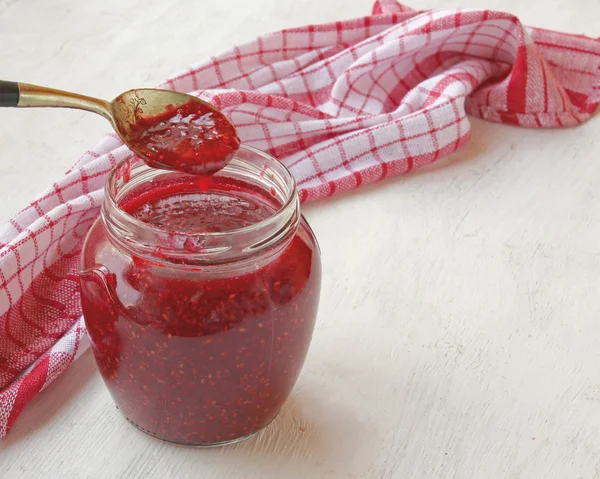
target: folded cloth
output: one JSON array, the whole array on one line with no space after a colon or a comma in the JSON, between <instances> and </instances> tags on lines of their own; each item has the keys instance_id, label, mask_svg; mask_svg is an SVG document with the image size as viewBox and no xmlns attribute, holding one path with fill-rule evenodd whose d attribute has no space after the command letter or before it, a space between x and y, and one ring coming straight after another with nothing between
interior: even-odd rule
<instances>
[{"instance_id":1,"label":"folded cloth","mask_svg":"<svg viewBox=\"0 0 600 479\"><path fill-rule=\"evenodd\" d=\"M285 30L260 37L192 67L159 86L197 95L220 107L235 124L243 141L281 159L297 180L302 201L318 199L416 169L455 151L470 138L470 126L467 114L496 122L529 127L566 127L588 120L600 100L600 42L594 39L526 27L510 14L484 10L443 9L416 12L391 0L377 0L372 14L363 18ZM88 345L80 307L77 268L83 238L99 212L105 178L114 165L131 154L113 133L85 154L71 170L0 229L0 437L4 437L26 404L67 368Z\"/></svg>"}]
</instances>

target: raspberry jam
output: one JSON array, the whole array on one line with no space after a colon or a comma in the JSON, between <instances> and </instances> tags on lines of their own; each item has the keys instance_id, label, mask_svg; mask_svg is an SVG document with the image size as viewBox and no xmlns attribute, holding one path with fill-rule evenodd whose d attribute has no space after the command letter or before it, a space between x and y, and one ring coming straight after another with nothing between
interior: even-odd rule
<instances>
[{"instance_id":1,"label":"raspberry jam","mask_svg":"<svg viewBox=\"0 0 600 479\"><path fill-rule=\"evenodd\" d=\"M87 237L81 261L82 304L96 362L115 403L128 420L142 430L159 438L183 444L206 445L226 443L254 434L274 419L294 386L308 350L317 313L321 276L320 255L313 233L299 213L299 203L291 175L279 162L257 151L243 146L231 164L211 178L196 177L177 172L151 169L140 162L132 166L127 184L117 170L109 177L102 217L94 224Z\"/></svg>"},{"instance_id":2,"label":"raspberry jam","mask_svg":"<svg viewBox=\"0 0 600 479\"><path fill-rule=\"evenodd\" d=\"M240 141L233 126L222 113L207 104L192 100L184 104L170 107L158 115L144 117L137 120L128 142L131 147L142 156L145 162L152 167L176 170L198 175L213 173L223 168L233 157L240 146Z\"/></svg>"}]
</instances>

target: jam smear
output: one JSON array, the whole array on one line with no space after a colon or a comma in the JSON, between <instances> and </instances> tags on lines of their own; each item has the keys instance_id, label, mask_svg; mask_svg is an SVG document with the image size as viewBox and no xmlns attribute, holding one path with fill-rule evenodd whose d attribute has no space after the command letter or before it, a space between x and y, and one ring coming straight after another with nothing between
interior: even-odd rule
<instances>
[{"instance_id":1,"label":"jam smear","mask_svg":"<svg viewBox=\"0 0 600 479\"><path fill-rule=\"evenodd\" d=\"M291 240L244 266L234 263L206 266L200 270L125 254L110 243L100 221L93 226L84 251L83 264L101 264L106 274L92 278L82 275L82 302L93 351L101 373L118 407L133 424L156 437L184 444L215 444L241 438L260 430L274 418L287 398L300 372L312 336L320 289L320 262L316 242L303 220ZM120 207L141 221L167 231L188 233L213 231L224 232L254 224L272 215L276 208L271 195L261 196L251 189L216 181L193 182L189 180L160 184L125 197Z\"/></svg>"},{"instance_id":2,"label":"jam smear","mask_svg":"<svg viewBox=\"0 0 600 479\"><path fill-rule=\"evenodd\" d=\"M240 141L233 126L224 115L214 108L196 100L191 100L184 104L176 106L170 106L160 114L141 118L134 124L128 143L142 158L151 167L176 170L196 175L211 174L223 168L233 157L240 147Z\"/></svg>"}]
</instances>

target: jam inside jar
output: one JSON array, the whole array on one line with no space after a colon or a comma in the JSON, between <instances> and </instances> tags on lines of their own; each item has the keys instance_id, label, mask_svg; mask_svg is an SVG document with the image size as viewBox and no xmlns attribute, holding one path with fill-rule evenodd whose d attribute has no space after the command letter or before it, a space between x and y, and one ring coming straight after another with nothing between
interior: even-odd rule
<instances>
[{"instance_id":1,"label":"jam inside jar","mask_svg":"<svg viewBox=\"0 0 600 479\"><path fill-rule=\"evenodd\" d=\"M321 279L320 252L313 233L301 215L294 181L288 170L276 160L255 149L242 147L227 167L211 177L198 177L179 172L153 169L132 158L118 165L109 176L101 215L88 234L82 254L80 272L83 312L97 365L118 408L130 422L142 430L161 439L189 445L214 445L240 440L260 430L275 418L296 382L308 350L317 313Z\"/></svg>"}]
</instances>

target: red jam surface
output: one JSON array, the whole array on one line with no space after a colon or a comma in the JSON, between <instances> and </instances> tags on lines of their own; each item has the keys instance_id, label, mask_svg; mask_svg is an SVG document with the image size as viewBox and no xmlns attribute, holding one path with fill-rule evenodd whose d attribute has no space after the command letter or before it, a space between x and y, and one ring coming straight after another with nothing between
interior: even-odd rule
<instances>
[{"instance_id":1,"label":"red jam surface","mask_svg":"<svg viewBox=\"0 0 600 479\"><path fill-rule=\"evenodd\" d=\"M162 114L143 118L137 121L127 144L151 167L177 170L197 175L213 173L223 168L233 157L240 146L240 141L233 126L224 115L200 102L192 100L182 105L167 108Z\"/></svg>"},{"instance_id":2,"label":"red jam surface","mask_svg":"<svg viewBox=\"0 0 600 479\"><path fill-rule=\"evenodd\" d=\"M81 281L83 310L97 364L117 405L126 417L139 428L159 438L186 444L208 444L223 443L250 435L267 425L276 415L291 391L306 356L316 317L321 277L319 253L312 233L303 220L290 242L256 255L255 261L198 267L169 264L134 256L116 247L108 240L102 223L98 220L89 235L83 252ZM236 185L185 181L181 183L157 185L136 195L127 195L120 207L148 225L175 232L228 231L253 224L272 215L275 207L268 199Z\"/></svg>"}]
</instances>

